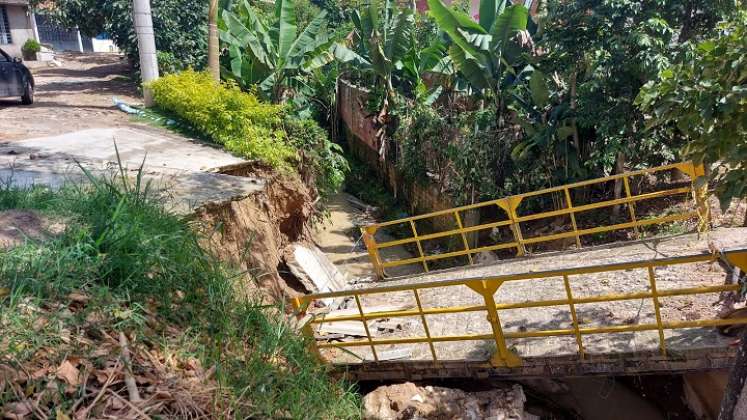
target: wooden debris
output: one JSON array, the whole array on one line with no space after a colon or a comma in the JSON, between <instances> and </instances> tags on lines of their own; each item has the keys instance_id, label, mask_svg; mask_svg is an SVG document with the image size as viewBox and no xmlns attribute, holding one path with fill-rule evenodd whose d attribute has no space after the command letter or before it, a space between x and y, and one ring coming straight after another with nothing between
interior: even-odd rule
<instances>
[{"instance_id":1,"label":"wooden debris","mask_svg":"<svg viewBox=\"0 0 747 420\"><path fill-rule=\"evenodd\" d=\"M124 333L120 331L119 336L119 342L122 349L122 356L124 367L125 384L127 388L130 402L137 403L141 401L141 399L134 376L132 372L132 365L130 356L130 352L127 339Z\"/></svg>"}]
</instances>

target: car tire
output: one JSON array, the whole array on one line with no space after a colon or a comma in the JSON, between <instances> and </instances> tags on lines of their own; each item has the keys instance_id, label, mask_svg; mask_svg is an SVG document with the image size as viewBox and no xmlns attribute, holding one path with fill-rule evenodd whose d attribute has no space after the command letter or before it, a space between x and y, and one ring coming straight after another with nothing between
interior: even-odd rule
<instances>
[{"instance_id":1,"label":"car tire","mask_svg":"<svg viewBox=\"0 0 747 420\"><path fill-rule=\"evenodd\" d=\"M34 88L30 80L26 82L26 87L24 91L24 93L21 99L23 105L29 105L33 104L34 100Z\"/></svg>"}]
</instances>

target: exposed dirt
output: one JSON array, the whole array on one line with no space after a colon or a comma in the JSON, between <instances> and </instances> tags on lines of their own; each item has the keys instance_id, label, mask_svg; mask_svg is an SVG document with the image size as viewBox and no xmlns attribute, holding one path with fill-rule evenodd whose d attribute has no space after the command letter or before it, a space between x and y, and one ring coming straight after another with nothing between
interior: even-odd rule
<instances>
[{"instance_id":1,"label":"exposed dirt","mask_svg":"<svg viewBox=\"0 0 747 420\"><path fill-rule=\"evenodd\" d=\"M131 105L140 103L135 81L131 80L132 70L122 55L100 53L94 54L60 53L56 56L62 62L62 67L50 67L49 63L37 62L26 62L36 80L35 103L30 106L22 106L18 100L6 99L0 101L0 141L55 135L89 128L108 127L118 127L136 124L131 121L130 117L113 106L112 97L115 96Z\"/></svg>"},{"instance_id":2,"label":"exposed dirt","mask_svg":"<svg viewBox=\"0 0 747 420\"><path fill-rule=\"evenodd\" d=\"M265 178L267 187L265 191L242 200L204 207L198 211L197 218L201 221L207 246L224 260L246 271L256 282L256 286L270 297L276 300L295 295L302 291L292 278L283 275L278 271L284 266L283 255L287 247L294 242L303 242L308 240L309 236L307 225L312 213L313 202L308 188L296 178L290 176L277 174L265 167L255 166L229 171L230 175L251 175Z\"/></svg>"},{"instance_id":3,"label":"exposed dirt","mask_svg":"<svg viewBox=\"0 0 747 420\"><path fill-rule=\"evenodd\" d=\"M369 256L361 239L360 227L376 222L365 210L353 204L361 202L345 192L331 196L327 205L328 216L314 225L312 235L315 243L343 273L347 275L349 280L356 279L360 281L373 281L375 276ZM415 267L411 266L395 267L389 270L394 276L413 275L419 273L419 267ZM402 259L410 258L414 256L403 247L390 247L389 252ZM388 236L381 239L387 241L396 239Z\"/></svg>"},{"instance_id":4,"label":"exposed dirt","mask_svg":"<svg viewBox=\"0 0 747 420\"><path fill-rule=\"evenodd\" d=\"M8 210L4 211L0 211L0 249L5 249L20 245L27 239L40 240L63 232L65 228L64 222L58 220L54 220L37 212L29 210Z\"/></svg>"}]
</instances>

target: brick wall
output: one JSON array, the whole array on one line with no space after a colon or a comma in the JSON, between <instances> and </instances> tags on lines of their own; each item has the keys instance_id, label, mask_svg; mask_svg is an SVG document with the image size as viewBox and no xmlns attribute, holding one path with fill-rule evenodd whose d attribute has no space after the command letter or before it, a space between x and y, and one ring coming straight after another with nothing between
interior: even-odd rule
<instances>
[{"instance_id":1,"label":"brick wall","mask_svg":"<svg viewBox=\"0 0 747 420\"><path fill-rule=\"evenodd\" d=\"M365 108L368 92L341 79L338 83L338 112L343 122L348 146L350 151L376 172L390 192L407 203L412 214L419 214L446 209L454 207L453 200L447 194L440 192L435 185L424 186L420 184L406 182L397 167L395 162L383 162L379 157L380 142L376 135L376 129L372 121L371 115L367 117ZM452 228L446 226L436 228Z\"/></svg>"}]
</instances>

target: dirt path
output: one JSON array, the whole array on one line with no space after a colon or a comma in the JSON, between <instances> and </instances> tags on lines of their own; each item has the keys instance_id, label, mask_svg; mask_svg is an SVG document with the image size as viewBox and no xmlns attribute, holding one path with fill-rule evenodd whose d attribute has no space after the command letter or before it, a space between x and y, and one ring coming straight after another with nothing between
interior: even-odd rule
<instances>
[{"instance_id":1,"label":"dirt path","mask_svg":"<svg viewBox=\"0 0 747 420\"><path fill-rule=\"evenodd\" d=\"M130 117L113 106L112 97L115 96L131 104L139 104L141 100L138 94L135 82L130 78L132 71L121 55L104 53L88 54L60 53L57 58L62 62L62 67L50 67L48 63L34 62L27 63L36 81L35 103L31 106L22 106L17 100L0 100L0 141L21 139L54 135L91 128L134 126L138 124L131 121Z\"/></svg>"},{"instance_id":2,"label":"dirt path","mask_svg":"<svg viewBox=\"0 0 747 420\"><path fill-rule=\"evenodd\" d=\"M313 234L314 241L336 267L347 276L348 280L357 279L364 282L374 282L374 275L372 266L364 244L359 239L360 235L359 231L360 227L375 222L363 210L353 205L351 200L358 202L350 194L340 193L331 197L328 207L329 217L316 225ZM395 267L392 273L397 276L413 275L418 273L417 267ZM411 254L402 247L392 247L390 252L394 252L400 258L412 258ZM393 237L385 240L393 240Z\"/></svg>"}]
</instances>

